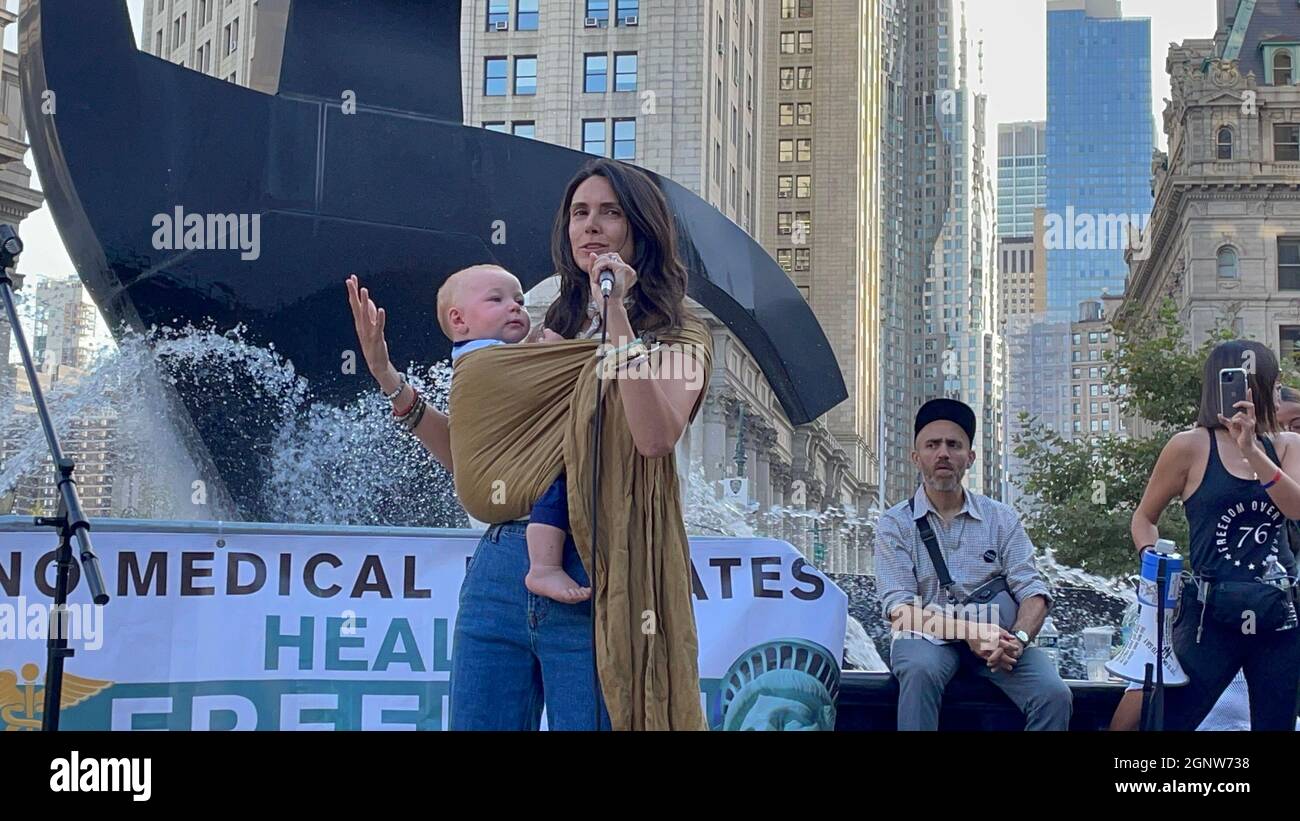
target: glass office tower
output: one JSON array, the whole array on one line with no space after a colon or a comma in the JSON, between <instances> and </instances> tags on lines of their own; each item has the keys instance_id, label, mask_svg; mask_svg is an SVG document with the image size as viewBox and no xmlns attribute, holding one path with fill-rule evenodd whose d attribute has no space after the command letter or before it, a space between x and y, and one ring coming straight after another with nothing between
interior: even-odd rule
<instances>
[{"instance_id":1,"label":"glass office tower","mask_svg":"<svg viewBox=\"0 0 1300 821\"><path fill-rule=\"evenodd\" d=\"M1080 302L1123 291L1127 272L1124 256L1130 224L1146 225L1152 206L1150 175L1155 140L1151 98L1150 19L1123 19L1119 0L1048 0L1047 210L1045 228L1047 252L1047 309L1052 320L1073 320Z\"/></svg>"}]
</instances>

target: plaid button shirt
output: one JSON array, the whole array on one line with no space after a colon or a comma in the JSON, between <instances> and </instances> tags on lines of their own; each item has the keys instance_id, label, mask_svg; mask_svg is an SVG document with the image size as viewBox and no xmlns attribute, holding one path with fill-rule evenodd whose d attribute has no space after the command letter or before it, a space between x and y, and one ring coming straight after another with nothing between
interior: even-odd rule
<instances>
[{"instance_id":1,"label":"plaid button shirt","mask_svg":"<svg viewBox=\"0 0 1300 821\"><path fill-rule=\"evenodd\" d=\"M1014 597L1020 602L1036 595L1044 596L1051 603L1051 589L1033 562L1034 549L1014 508L966 489L963 508L946 527L921 487L913 498L916 518L928 517L936 535L942 555L953 581L952 592L960 600L995 577L1004 575ZM884 616L888 620L893 609L920 597L922 606L948 604L939 584L938 575L921 538L908 504L904 502L888 510L880 517L874 541L876 575Z\"/></svg>"}]
</instances>

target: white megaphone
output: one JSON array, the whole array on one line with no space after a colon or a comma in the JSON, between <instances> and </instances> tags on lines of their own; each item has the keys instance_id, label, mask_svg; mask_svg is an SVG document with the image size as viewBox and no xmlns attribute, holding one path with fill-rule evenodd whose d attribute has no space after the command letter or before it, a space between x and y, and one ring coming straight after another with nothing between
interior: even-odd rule
<instances>
[{"instance_id":1,"label":"white megaphone","mask_svg":"<svg viewBox=\"0 0 1300 821\"><path fill-rule=\"evenodd\" d=\"M1176 607L1181 591L1182 556L1174 551L1174 543L1161 539L1154 549L1143 552L1141 571L1137 592L1139 614L1128 641L1114 658L1104 666L1112 674L1128 681L1144 683L1146 664L1155 664L1158 657L1163 667L1163 685L1168 686L1183 686L1190 680L1175 656L1172 640L1172 624ZM1158 625L1158 581L1162 560L1164 567L1164 579L1165 603L1163 624Z\"/></svg>"}]
</instances>

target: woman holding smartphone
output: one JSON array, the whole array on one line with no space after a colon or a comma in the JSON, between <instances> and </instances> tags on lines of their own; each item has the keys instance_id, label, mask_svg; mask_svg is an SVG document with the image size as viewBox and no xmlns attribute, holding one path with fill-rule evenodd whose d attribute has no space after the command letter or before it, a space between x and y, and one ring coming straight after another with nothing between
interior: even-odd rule
<instances>
[{"instance_id":1,"label":"woman holding smartphone","mask_svg":"<svg viewBox=\"0 0 1300 821\"><path fill-rule=\"evenodd\" d=\"M1163 449L1130 525L1132 537L1139 550L1151 549L1158 537L1156 521L1173 498L1182 498L1189 526L1188 562L1191 578L1186 577L1173 631L1174 652L1191 680L1186 686L1165 690L1165 728L1188 731L1198 726L1240 669L1248 682L1252 729L1294 730L1300 681L1300 628L1288 627L1282 600L1293 609L1297 564L1286 524L1300 514L1300 434L1279 431L1276 414L1279 369L1276 357L1265 344L1237 339L1214 347L1205 364L1200 411L1194 428L1174 435ZM1288 591L1262 580L1273 565L1280 565L1292 582Z\"/></svg>"}]
</instances>

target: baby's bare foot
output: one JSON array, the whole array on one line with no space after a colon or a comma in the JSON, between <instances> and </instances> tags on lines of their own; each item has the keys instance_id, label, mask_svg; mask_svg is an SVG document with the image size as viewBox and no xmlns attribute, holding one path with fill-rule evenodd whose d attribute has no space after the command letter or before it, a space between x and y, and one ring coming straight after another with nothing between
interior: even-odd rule
<instances>
[{"instance_id":1,"label":"baby's bare foot","mask_svg":"<svg viewBox=\"0 0 1300 821\"><path fill-rule=\"evenodd\" d=\"M575 603L589 599L591 595L591 587L580 587L562 568L556 567L531 568L525 579L526 588L532 593L564 603Z\"/></svg>"}]
</instances>

